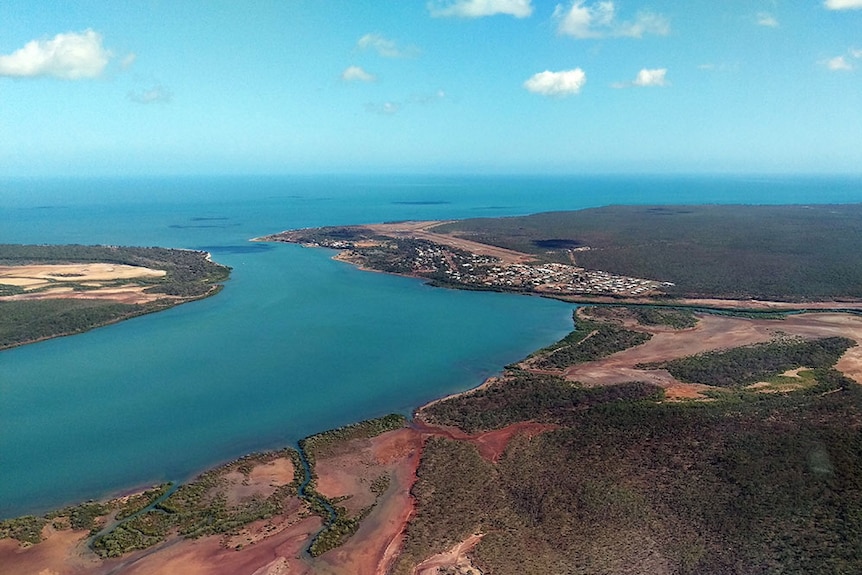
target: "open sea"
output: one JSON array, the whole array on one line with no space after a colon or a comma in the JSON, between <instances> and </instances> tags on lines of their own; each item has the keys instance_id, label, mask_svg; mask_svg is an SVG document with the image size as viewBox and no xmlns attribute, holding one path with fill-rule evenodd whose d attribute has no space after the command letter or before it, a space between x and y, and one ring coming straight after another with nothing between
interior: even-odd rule
<instances>
[{"instance_id":1,"label":"open sea","mask_svg":"<svg viewBox=\"0 0 862 575\"><path fill-rule=\"evenodd\" d=\"M418 405L446 394L475 386L507 365L570 331L572 305L535 297L436 289L417 280L361 271L331 259L333 251L280 244L248 243L250 238L293 228L412 219L426 220L505 216L615 204L792 203L862 203L862 177L633 177L310 176L306 177L193 177L102 179L0 179L0 243L141 245L203 249L234 270L224 290L215 297L77 335L0 352L0 518L40 512L65 504L98 498L169 480L186 480L205 469L249 452L291 445L308 434L392 412L410 413Z\"/></svg>"}]
</instances>

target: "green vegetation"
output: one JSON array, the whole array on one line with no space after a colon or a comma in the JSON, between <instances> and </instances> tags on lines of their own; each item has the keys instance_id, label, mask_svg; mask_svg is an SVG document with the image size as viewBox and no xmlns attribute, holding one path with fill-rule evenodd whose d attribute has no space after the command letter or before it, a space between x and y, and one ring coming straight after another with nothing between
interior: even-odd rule
<instances>
[{"instance_id":1,"label":"green vegetation","mask_svg":"<svg viewBox=\"0 0 862 575\"><path fill-rule=\"evenodd\" d=\"M642 326L666 326L676 329L685 329L695 327L698 321L692 309L657 306L646 306L640 305L624 306L603 305L599 306L588 306L581 309L583 315L603 322L620 323L632 319Z\"/></svg>"},{"instance_id":2,"label":"green vegetation","mask_svg":"<svg viewBox=\"0 0 862 575\"><path fill-rule=\"evenodd\" d=\"M792 369L804 367L822 370L833 366L846 350L856 345L855 341L839 337L830 337L810 341L798 339L781 339L765 343L735 348L729 350L710 352L642 366L647 368L666 369L676 378L682 381L725 387L738 387L766 380Z\"/></svg>"},{"instance_id":3,"label":"green vegetation","mask_svg":"<svg viewBox=\"0 0 862 575\"><path fill-rule=\"evenodd\" d=\"M142 511L146 508L150 506L166 494L173 487L173 483L166 483L145 491L141 493L130 496L122 507L118 511L114 518L117 520L122 520Z\"/></svg>"},{"instance_id":4,"label":"green vegetation","mask_svg":"<svg viewBox=\"0 0 862 575\"><path fill-rule=\"evenodd\" d=\"M299 495L299 487L305 478L303 463L298 452L291 448L278 451L249 455L204 473L191 482L181 485L171 492L172 484L163 484L136 495L107 502L90 502L58 510L41 517L26 516L0 522L0 538L10 537L32 545L41 541L41 528L51 520L57 528L88 529L94 537L91 548L102 558L117 557L134 550L145 549L163 541L172 532L191 539L214 534L231 533L252 522L279 514L289 499ZM341 544L357 530L373 505L353 515L336 501L326 498L314 489L313 458L334 455L351 440L374 437L384 432L404 427L407 421L402 415L394 414L315 435L301 442L312 465L311 483L305 488L303 496L310 510L326 519L325 526L312 542L308 552L317 556ZM277 487L271 495L254 494L231 504L228 500L227 474L238 472L247 478L255 467L283 457L289 457L294 467L294 477L291 483ZM374 479L369 488L379 498L387 489L391 478L384 474Z\"/></svg>"},{"instance_id":5,"label":"green vegetation","mask_svg":"<svg viewBox=\"0 0 862 575\"><path fill-rule=\"evenodd\" d=\"M57 336L84 332L90 329L168 307L164 305L142 305L107 302L94 299L89 300L69 299L44 299L40 300L0 301L0 350L25 343L37 341Z\"/></svg>"},{"instance_id":6,"label":"green vegetation","mask_svg":"<svg viewBox=\"0 0 862 575\"><path fill-rule=\"evenodd\" d=\"M663 392L651 384L635 382L614 386L586 388L557 376L533 371L561 370L577 363L596 360L645 342L650 338L650 334L623 328L609 321L599 307L586 310L604 320L586 320L573 313L576 329L559 341L535 353L522 363L525 369L517 365L508 366L501 377L492 383L470 393L442 400L423 409L422 416L437 424L458 426L469 432L496 429L522 421L532 421L561 424L566 421L570 414L597 404L621 400L628 401L660 398ZM615 312L623 308L608 308Z\"/></svg>"},{"instance_id":7,"label":"green vegetation","mask_svg":"<svg viewBox=\"0 0 862 575\"><path fill-rule=\"evenodd\" d=\"M635 382L612 386L585 388L557 376L537 374L522 370L508 369L502 378L488 386L467 394L437 402L422 410L422 416L430 422L438 424L456 426L470 433L500 428L522 421L534 421L546 423L565 424L580 412L593 406L618 401L655 401L661 398L663 393L660 388L647 383Z\"/></svg>"},{"instance_id":8,"label":"green vegetation","mask_svg":"<svg viewBox=\"0 0 862 575\"><path fill-rule=\"evenodd\" d=\"M697 319L691 310L683 309L652 307L635 307L631 309L635 318L640 324L650 326L667 326L677 329L685 329L694 327L697 323Z\"/></svg>"},{"instance_id":9,"label":"green vegetation","mask_svg":"<svg viewBox=\"0 0 862 575\"><path fill-rule=\"evenodd\" d=\"M716 574L805 573L853 573L862 569L858 546L862 538L862 479L862 388L831 370L813 387L793 394L738 393L720 401L693 403L656 402L654 397L624 401L599 401L568 410L570 399L560 394L555 405L546 394L545 413L557 413L560 428L530 439L516 437L496 466L480 458L472 446L443 439L428 441L414 491L419 509L407 532L405 551L394 572L407 573L412 562L447 548L477 531L486 534L473 555L482 571L498 574L643 572ZM452 422L469 429L477 412L489 409L486 401L465 396Z\"/></svg>"},{"instance_id":10,"label":"green vegetation","mask_svg":"<svg viewBox=\"0 0 862 575\"><path fill-rule=\"evenodd\" d=\"M145 292L166 295L148 304L126 304L97 299L53 299L0 301L0 350L49 338L79 333L101 326L144 314L162 310L187 301L217 293L220 283L228 278L230 269L210 261L204 252L158 248L71 245L59 246L14 245L0 244L0 265L58 264L99 262L147 267L165 271L166 275L162 277L137 278L112 282L99 282L103 285L135 284L143 287ZM23 292L22 288L0 284L0 295L12 295ZM79 291L93 290L93 286L64 281L63 286Z\"/></svg>"},{"instance_id":11,"label":"green vegetation","mask_svg":"<svg viewBox=\"0 0 862 575\"><path fill-rule=\"evenodd\" d=\"M329 519L324 527L314 538L308 549L309 554L313 557L317 557L328 551L341 545L358 530L361 522L370 510L369 509L364 513L354 517L350 517L346 508L339 506L333 506L335 513L335 517Z\"/></svg>"},{"instance_id":12,"label":"green vegetation","mask_svg":"<svg viewBox=\"0 0 862 575\"><path fill-rule=\"evenodd\" d=\"M563 339L549 347L534 354L534 359L530 362L532 367L545 370L560 370L578 363L593 361L612 354L646 342L651 338L650 334L643 332L626 329L608 322L599 322L580 319L573 313L576 329Z\"/></svg>"},{"instance_id":13,"label":"green vegetation","mask_svg":"<svg viewBox=\"0 0 862 575\"><path fill-rule=\"evenodd\" d=\"M544 260L571 263L572 256L580 266L592 270L601 270L616 274L674 282L666 291L670 296L719 297L735 299L756 298L793 301L822 300L862 297L862 205L750 206L703 205L699 206L615 206L568 212L545 213L522 217L466 220L444 224L435 228L435 232L451 232L469 239L532 254Z\"/></svg>"},{"instance_id":14,"label":"green vegetation","mask_svg":"<svg viewBox=\"0 0 862 575\"><path fill-rule=\"evenodd\" d=\"M26 544L37 544L42 540L41 535L42 528L48 523L46 517L38 517L29 515L0 521L0 539L7 538L12 538Z\"/></svg>"},{"instance_id":15,"label":"green vegetation","mask_svg":"<svg viewBox=\"0 0 862 575\"><path fill-rule=\"evenodd\" d=\"M136 278L132 280L123 280L123 283L135 283L147 287L145 291L186 298L195 298L208 295L214 286L228 278L230 269L209 260L206 253L201 251L148 247L91 246L77 245L28 245L0 244L0 265L59 264L96 262L137 266L166 271L166 276L158 278Z\"/></svg>"},{"instance_id":16,"label":"green vegetation","mask_svg":"<svg viewBox=\"0 0 862 575\"><path fill-rule=\"evenodd\" d=\"M287 500L297 495L298 481L277 487L272 494L266 497L256 494L231 504L227 502L225 475L235 471L247 476L255 465L264 464L282 457L290 457L296 469L301 464L295 451L286 449L278 451L247 456L218 468L206 472L190 483L182 485L167 498L148 510L141 512L146 506L132 514L131 507L122 515L128 518L97 537L92 543L93 550L102 557L116 557L136 549L144 549L164 540L167 535L174 531L186 537L195 538L207 535L233 532L237 529L254 521L271 517L281 512ZM143 501L138 500L127 505L138 508ZM145 498L154 501L158 498L154 492Z\"/></svg>"},{"instance_id":17,"label":"green vegetation","mask_svg":"<svg viewBox=\"0 0 862 575\"><path fill-rule=\"evenodd\" d=\"M472 553L473 562L486 573L511 574L644 572L689 574L850 573L862 570L862 556L857 552L862 539L862 388L830 367L853 342L842 337L808 341L786 338L767 343L687 358L680 364L696 366L699 374L716 374L710 383L725 381L737 389L716 394L711 402L665 402L661 389L639 382L587 389L558 377L509 368L499 380L479 390L430 405L420 413L426 420L478 433L526 420L555 424L557 428L532 438L516 437L496 464L483 460L470 444L440 438L427 442L414 491L418 509L406 533L404 552L395 565L394 573L409 573L413 564L478 532L485 535ZM765 394L739 387L752 380L768 379L778 390L795 392ZM591 312L596 324L630 318L629 311ZM812 368L791 381L776 374L801 366ZM569 335L549 351L586 340Z\"/></svg>"},{"instance_id":18,"label":"green vegetation","mask_svg":"<svg viewBox=\"0 0 862 575\"><path fill-rule=\"evenodd\" d=\"M99 531L104 524L105 516L114 509L114 505L109 502L88 502L78 505L64 508L50 513L45 516L46 519L51 520L61 517L68 518L70 528L77 530L88 530L94 534Z\"/></svg>"},{"instance_id":19,"label":"green vegetation","mask_svg":"<svg viewBox=\"0 0 862 575\"><path fill-rule=\"evenodd\" d=\"M458 427L470 433L499 429L525 420L546 423L554 428L534 437L514 436L499 461L487 461L471 443L437 437L427 440L412 493L417 505L392 573L409 574L417 563L477 533L484 535L471 556L482 572L499 575L633 573L700 575L787 573L825 574L862 572L862 387L832 368L854 341L838 337L809 340L785 337L767 343L702 354L649 366L667 369L679 379L727 387L708 401L668 402L660 387L640 381L590 388L535 369L560 369L579 361L592 361L641 342L642 332L621 328L621 321L657 322L679 329L693 316L668 309L603 307L587 310L589 319L576 318L576 330L478 390L434 403L420 413L427 422ZM127 501L115 516L126 518L93 541L93 549L104 558L154 545L174 531L188 537L231 532L252 521L279 513L288 497L297 495L304 475L299 453L288 450L244 458L206 473L148 509L169 488L165 485ZM356 513L315 491L314 461L352 449L349 443L405 426L401 415L392 415L312 436L299 443L311 467L310 482L302 494L311 511L324 518L325 526L312 541L308 551L314 558L340 545L354 534L375 504ZM296 470L295 480L268 497L256 496L229 505L223 476L232 471L248 476L254 466L280 456L291 456ZM0 535L35 543L46 520L62 519L77 528L96 530L115 507L89 503L41 518L26 517L0 522ZM391 477L384 474L371 480L370 489L378 497L387 491ZM743 386L763 380L782 393L761 393ZM781 377L786 370L805 367L798 378Z\"/></svg>"},{"instance_id":20,"label":"green vegetation","mask_svg":"<svg viewBox=\"0 0 862 575\"><path fill-rule=\"evenodd\" d=\"M300 445L312 467L317 457L325 457L333 454L347 442L356 439L371 438L386 432L405 427L407 422L405 416L398 414L389 414L389 415L345 426L310 436L300 441Z\"/></svg>"},{"instance_id":21,"label":"green vegetation","mask_svg":"<svg viewBox=\"0 0 862 575\"><path fill-rule=\"evenodd\" d=\"M391 414L380 418L364 421L311 436L300 441L300 446L311 469L311 477L309 483L304 489L304 497L309 504L311 510L322 517L325 522L324 528L314 537L308 549L311 556L316 557L342 544L357 531L362 521L372 509L373 505L352 516L345 507L319 493L315 488L317 476L314 467L316 459L336 455L344 449L349 449L348 442L353 440L371 438L386 432L402 428L407 424L406 419L401 414ZM384 493L389 483L389 476L379 476L371 485L372 492L378 497Z\"/></svg>"},{"instance_id":22,"label":"green vegetation","mask_svg":"<svg viewBox=\"0 0 862 575\"><path fill-rule=\"evenodd\" d=\"M171 484L164 484L130 497L124 501L119 499L105 502L95 502L91 501L53 511L40 517L27 516L0 521L0 539L9 537L31 545L41 541L41 528L49 522L57 529L89 530L93 536L104 527L111 512L117 511L113 519L120 520L140 511L165 493L170 488Z\"/></svg>"},{"instance_id":23,"label":"green vegetation","mask_svg":"<svg viewBox=\"0 0 862 575\"><path fill-rule=\"evenodd\" d=\"M413 566L435 553L444 551L476 532L486 532L503 529L516 529L522 522L512 513L500 484L497 470L493 464L482 459L474 447L466 443L439 438L431 438L426 442L417 480L411 491L416 501L418 512L409 524L401 552L393 568L394 575L409 575ZM526 468L524 472L531 472L533 468Z\"/></svg>"},{"instance_id":24,"label":"green vegetation","mask_svg":"<svg viewBox=\"0 0 862 575\"><path fill-rule=\"evenodd\" d=\"M138 516L111 529L109 533L97 537L92 543L92 548L95 553L104 558L121 556L128 552L141 549L145 549L163 541L173 526L169 515L149 512L143 515Z\"/></svg>"}]
</instances>

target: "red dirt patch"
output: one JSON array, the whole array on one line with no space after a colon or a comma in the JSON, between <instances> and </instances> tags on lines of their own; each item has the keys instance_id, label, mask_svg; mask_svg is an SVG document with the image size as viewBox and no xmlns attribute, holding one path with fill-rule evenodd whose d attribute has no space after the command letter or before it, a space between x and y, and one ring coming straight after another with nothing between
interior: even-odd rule
<instances>
[{"instance_id":1,"label":"red dirt patch","mask_svg":"<svg viewBox=\"0 0 862 575\"><path fill-rule=\"evenodd\" d=\"M337 456L330 461L317 461L316 468L319 476L318 487L325 494L356 494L367 498L370 485L367 479L385 473L389 476L389 486L377 499L375 506L363 521L358 531L343 545L326 553L314 561L315 572L340 575L372 575L386 573L397 555L407 523L413 512L414 503L410 491L415 481L425 437L415 430L406 428L385 433L369 440L357 440L349 444L351 453ZM351 471L364 480L350 480Z\"/></svg>"},{"instance_id":2,"label":"red dirt patch","mask_svg":"<svg viewBox=\"0 0 862 575\"><path fill-rule=\"evenodd\" d=\"M245 574L274 575L278 573L309 574L314 572L302 557L302 552L309 539L321 526L320 518L313 516L295 521L296 517L280 516L269 521L275 522L284 521L291 522L290 526L259 542L243 548L239 551L224 546L219 536L206 537L196 540L174 539L153 550L141 552L122 559L105 561L103 569L95 573L99 575L114 573L126 575L226 575Z\"/></svg>"},{"instance_id":3,"label":"red dirt patch","mask_svg":"<svg viewBox=\"0 0 862 575\"><path fill-rule=\"evenodd\" d=\"M530 438L549 430L555 429L559 426L534 422L520 422L498 430L494 430L477 434L469 434L455 427L433 425L426 422L417 417L413 425L416 430L428 436L440 436L455 440L468 442L476 446L481 456L488 461L497 462L514 436L522 434Z\"/></svg>"},{"instance_id":4,"label":"red dirt patch","mask_svg":"<svg viewBox=\"0 0 862 575\"><path fill-rule=\"evenodd\" d=\"M264 498L271 496L279 486L291 483L294 478L294 465L288 457L283 457L266 463L256 465L247 476L237 470L230 471L222 477L222 484L218 489L226 489L227 504L233 506L257 496Z\"/></svg>"}]
</instances>

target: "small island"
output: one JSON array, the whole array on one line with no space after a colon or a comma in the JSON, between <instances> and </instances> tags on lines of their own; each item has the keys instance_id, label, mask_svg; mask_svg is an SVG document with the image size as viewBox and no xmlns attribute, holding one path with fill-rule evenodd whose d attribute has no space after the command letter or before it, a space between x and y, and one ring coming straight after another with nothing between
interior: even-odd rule
<instances>
[{"instance_id":1,"label":"small island","mask_svg":"<svg viewBox=\"0 0 862 575\"><path fill-rule=\"evenodd\" d=\"M565 573L671 574L795 572L821 574L862 571L862 485L862 313L862 238L849 232L862 222L860 206L673 206L605 208L580 212L458 222L407 222L288 231L259 239L339 249L338 259L372 270L421 277L437 285L548 296L578 303L570 335L508 366L477 388L418 407L410 420L395 414L315 435L283 450L251 455L206 472L188 484L159 486L107 502L91 502L40 516L0 521L0 561L15 573L206 573L398 575Z\"/></svg>"},{"instance_id":2,"label":"small island","mask_svg":"<svg viewBox=\"0 0 862 575\"><path fill-rule=\"evenodd\" d=\"M60 336L71 335L133 317L166 309L184 303L216 294L230 274L230 268L213 262L206 252L152 247L13 245L0 245L0 350Z\"/></svg>"}]
</instances>

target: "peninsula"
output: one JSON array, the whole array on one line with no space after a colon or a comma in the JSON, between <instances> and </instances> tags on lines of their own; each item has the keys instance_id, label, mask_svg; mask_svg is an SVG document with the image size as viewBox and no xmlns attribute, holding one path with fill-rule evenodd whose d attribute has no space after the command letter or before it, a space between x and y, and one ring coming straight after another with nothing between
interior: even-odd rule
<instances>
[{"instance_id":1,"label":"peninsula","mask_svg":"<svg viewBox=\"0 0 862 575\"><path fill-rule=\"evenodd\" d=\"M261 241L283 241L340 250L338 258L368 269L421 277L439 286L536 294L574 302L656 303L770 309L841 307L857 308L862 300L862 251L857 227L862 219L862 204L845 205L779 206L617 206L507 218L464 220L453 222L405 222L292 230L257 238Z\"/></svg>"},{"instance_id":2,"label":"peninsula","mask_svg":"<svg viewBox=\"0 0 862 575\"><path fill-rule=\"evenodd\" d=\"M421 277L441 286L534 294L582 303L573 315L574 330L558 342L512 364L478 388L421 406L410 421L395 415L315 435L292 448L240 458L181 486L162 486L108 502L92 502L40 516L0 522L0 562L13 573L101 574L114 573L383 574L675 573L854 572L861 571L862 441L862 238L850 232L862 223L862 208L855 206L622 207L492 220L396 223L289 231L262 238L339 249L338 258L374 270Z\"/></svg>"},{"instance_id":3,"label":"peninsula","mask_svg":"<svg viewBox=\"0 0 862 575\"><path fill-rule=\"evenodd\" d=\"M229 275L230 269L212 261L206 252L163 248L65 245L59 246L37 245L0 245L0 350L55 337L70 335L140 315L165 309L217 293Z\"/></svg>"}]
</instances>

